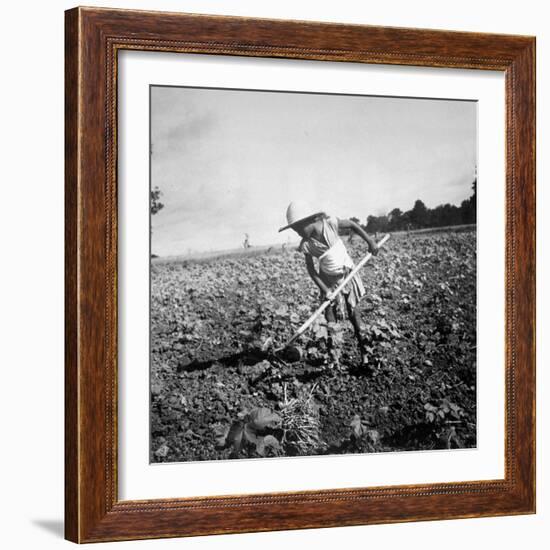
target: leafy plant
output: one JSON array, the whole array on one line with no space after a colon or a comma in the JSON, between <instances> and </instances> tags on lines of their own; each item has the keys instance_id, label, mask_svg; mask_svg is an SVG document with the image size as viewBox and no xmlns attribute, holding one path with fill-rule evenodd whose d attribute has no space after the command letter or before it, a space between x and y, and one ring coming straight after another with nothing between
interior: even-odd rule
<instances>
[{"instance_id":1,"label":"leafy plant","mask_svg":"<svg viewBox=\"0 0 550 550\"><path fill-rule=\"evenodd\" d=\"M369 324L364 327L365 335L365 339L366 343L364 349L370 364L378 368L386 367L388 363L389 351L395 342L403 337L394 322L389 323L383 318Z\"/></svg>"},{"instance_id":2,"label":"leafy plant","mask_svg":"<svg viewBox=\"0 0 550 550\"><path fill-rule=\"evenodd\" d=\"M280 449L279 441L273 435L272 431L281 425L281 417L267 408L261 408L254 409L249 413L244 413L241 419L233 422L226 434L222 435L217 442L219 448L223 448L232 447L233 455L237 456L242 453L249 455L254 452L261 456L265 456L271 453L277 455Z\"/></svg>"},{"instance_id":3,"label":"leafy plant","mask_svg":"<svg viewBox=\"0 0 550 550\"><path fill-rule=\"evenodd\" d=\"M378 431L369 426L367 422L362 419L358 414L355 414L349 425L352 430L350 438L351 439L350 444L359 452L373 452L380 449L379 441L380 439L380 435Z\"/></svg>"},{"instance_id":4,"label":"leafy plant","mask_svg":"<svg viewBox=\"0 0 550 550\"><path fill-rule=\"evenodd\" d=\"M438 406L435 406L430 403L426 403L424 406L427 421L431 423L440 422L450 418L456 420L460 420L464 416L464 412L462 408L456 404L448 401L447 399L442 399Z\"/></svg>"}]
</instances>

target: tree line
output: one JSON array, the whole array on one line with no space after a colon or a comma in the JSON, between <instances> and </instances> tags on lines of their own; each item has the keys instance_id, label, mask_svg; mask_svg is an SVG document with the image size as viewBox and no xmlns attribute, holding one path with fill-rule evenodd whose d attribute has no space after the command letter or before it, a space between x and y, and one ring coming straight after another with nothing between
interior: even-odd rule
<instances>
[{"instance_id":1,"label":"tree line","mask_svg":"<svg viewBox=\"0 0 550 550\"><path fill-rule=\"evenodd\" d=\"M369 215L363 228L369 233L408 230L476 223L477 183L476 179L472 184L472 195L458 206L449 204L439 205L432 209L427 208L421 199L416 200L412 209L404 212L397 208L392 209L387 215L377 216ZM151 215L157 214L164 206L160 199L163 192L156 186L150 191L151 207ZM359 218L352 216L351 220L360 223ZM248 234L244 242L248 244Z\"/></svg>"},{"instance_id":2,"label":"tree line","mask_svg":"<svg viewBox=\"0 0 550 550\"><path fill-rule=\"evenodd\" d=\"M426 207L422 200L416 200L412 209L404 212L397 208L392 209L387 215L378 216L368 215L365 227L367 232L371 233L439 227L476 223L476 204L477 196L476 192L477 180L472 183L472 195L458 206L449 204L440 205L432 209ZM358 218L351 218L358 223Z\"/></svg>"}]
</instances>

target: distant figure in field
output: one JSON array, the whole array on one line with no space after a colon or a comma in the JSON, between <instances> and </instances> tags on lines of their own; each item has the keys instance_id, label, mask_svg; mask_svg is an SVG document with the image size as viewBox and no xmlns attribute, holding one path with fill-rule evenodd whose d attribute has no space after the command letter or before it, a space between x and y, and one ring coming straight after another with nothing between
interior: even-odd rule
<instances>
[{"instance_id":1,"label":"distant figure in field","mask_svg":"<svg viewBox=\"0 0 550 550\"><path fill-rule=\"evenodd\" d=\"M249 240L249 234L247 233L245 233L245 238L243 244L243 248L246 249L250 248L251 246Z\"/></svg>"}]
</instances>

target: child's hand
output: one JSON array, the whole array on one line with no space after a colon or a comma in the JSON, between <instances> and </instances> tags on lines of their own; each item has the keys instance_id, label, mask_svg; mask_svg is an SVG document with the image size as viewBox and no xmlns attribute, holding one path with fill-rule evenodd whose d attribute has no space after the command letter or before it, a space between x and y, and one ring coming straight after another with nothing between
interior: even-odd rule
<instances>
[{"instance_id":1,"label":"child's hand","mask_svg":"<svg viewBox=\"0 0 550 550\"><path fill-rule=\"evenodd\" d=\"M321 299L323 302L331 297L331 293L329 288L322 288L324 289L320 289Z\"/></svg>"}]
</instances>

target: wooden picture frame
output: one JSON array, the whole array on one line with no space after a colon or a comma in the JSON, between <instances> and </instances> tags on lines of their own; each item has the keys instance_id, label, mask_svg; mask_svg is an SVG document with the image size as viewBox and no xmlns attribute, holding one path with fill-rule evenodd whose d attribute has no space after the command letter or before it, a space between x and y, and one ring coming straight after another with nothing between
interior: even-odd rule
<instances>
[{"instance_id":1,"label":"wooden picture frame","mask_svg":"<svg viewBox=\"0 0 550 550\"><path fill-rule=\"evenodd\" d=\"M443 519L535 513L535 37L334 24L88 8L76 8L66 12L66 104L65 108L66 154L65 176L66 196L66 280L65 431L66 451L65 538L75 542L91 542ZM506 225L505 478L467 482L294 492L288 493L134 501L119 501L117 488L117 52L127 49L236 56L252 56L502 71L506 79Z\"/></svg>"}]
</instances>

